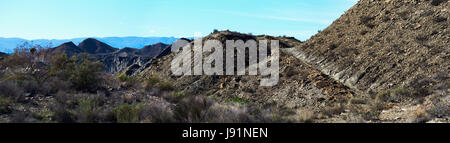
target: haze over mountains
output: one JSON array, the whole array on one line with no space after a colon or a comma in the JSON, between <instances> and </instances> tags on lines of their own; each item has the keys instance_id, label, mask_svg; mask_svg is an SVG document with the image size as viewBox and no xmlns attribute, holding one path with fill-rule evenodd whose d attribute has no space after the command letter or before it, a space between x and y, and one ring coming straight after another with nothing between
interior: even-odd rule
<instances>
[{"instance_id":1,"label":"haze over mountains","mask_svg":"<svg viewBox=\"0 0 450 143\"><path fill-rule=\"evenodd\" d=\"M140 49L148 45L159 43L170 44L179 39L174 37L106 37L102 38L94 38L109 45L113 47L119 48L123 48L127 47L136 48ZM68 42L72 42L77 45L87 38L62 39L61 40L55 39L45 39L29 40L18 38L0 38L0 52L8 53L12 53L17 46L27 42L32 45L40 45L44 47L55 47Z\"/></svg>"}]
</instances>

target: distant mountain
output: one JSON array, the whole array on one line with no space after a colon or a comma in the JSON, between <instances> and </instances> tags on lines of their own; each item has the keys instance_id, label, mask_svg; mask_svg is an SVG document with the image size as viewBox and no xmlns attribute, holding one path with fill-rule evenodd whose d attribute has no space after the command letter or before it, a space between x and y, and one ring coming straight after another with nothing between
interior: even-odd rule
<instances>
[{"instance_id":1,"label":"distant mountain","mask_svg":"<svg viewBox=\"0 0 450 143\"><path fill-rule=\"evenodd\" d=\"M78 46L71 42L67 42L60 45L54 48L49 48L50 56L59 54L64 53L70 57L75 56L81 53L85 53L89 54L92 60L101 62L105 66L104 71L112 73L119 72L124 70L129 75L133 75L145 69L150 65L153 58L159 55L164 51L168 51L170 45L162 43L152 44L154 45L148 45L141 49L131 48L127 47L120 50L100 41L93 38L88 38L79 43Z\"/></svg>"},{"instance_id":2,"label":"distant mountain","mask_svg":"<svg viewBox=\"0 0 450 143\"><path fill-rule=\"evenodd\" d=\"M179 39L174 37L107 37L103 38L94 38L99 41L109 45L113 47L120 48L130 47L139 49L145 46L154 44L159 43L170 44ZM32 45L40 45L44 47L54 47L68 42L72 42L76 45L80 44L80 43L87 38L83 38L65 39L60 40L52 39L45 39L29 40L18 38L0 38L0 52L11 53L13 52L14 48L25 43Z\"/></svg>"},{"instance_id":3,"label":"distant mountain","mask_svg":"<svg viewBox=\"0 0 450 143\"><path fill-rule=\"evenodd\" d=\"M53 54L59 54L64 53L68 56L70 57L74 55L76 55L80 53L83 53L84 51L84 50L75 45L73 42L66 42L68 43L64 43L59 46L52 49L50 49Z\"/></svg>"},{"instance_id":4,"label":"distant mountain","mask_svg":"<svg viewBox=\"0 0 450 143\"><path fill-rule=\"evenodd\" d=\"M85 52L91 54L103 54L110 53L120 50L112 47L107 44L104 43L92 38L88 38L79 44L78 47L82 49Z\"/></svg>"}]
</instances>

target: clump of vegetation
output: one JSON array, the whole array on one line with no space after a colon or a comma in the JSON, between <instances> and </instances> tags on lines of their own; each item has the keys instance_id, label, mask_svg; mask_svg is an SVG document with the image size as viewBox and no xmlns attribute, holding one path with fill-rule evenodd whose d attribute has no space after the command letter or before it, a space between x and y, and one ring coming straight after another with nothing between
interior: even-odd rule
<instances>
[{"instance_id":1,"label":"clump of vegetation","mask_svg":"<svg viewBox=\"0 0 450 143\"><path fill-rule=\"evenodd\" d=\"M225 101L226 102L231 102L245 104L245 103L249 103L249 100L248 99L244 99L240 97L236 96L234 96L230 99Z\"/></svg>"},{"instance_id":2,"label":"clump of vegetation","mask_svg":"<svg viewBox=\"0 0 450 143\"><path fill-rule=\"evenodd\" d=\"M80 55L80 60L76 57L68 58L65 54L58 56L54 57L51 62L51 68L50 72L52 76L59 77L61 79L66 80L71 82L73 87L78 90L86 92L96 92L99 88L102 80L100 74L101 76L101 71L103 67L102 63L97 62L93 62L89 60L87 55L84 54Z\"/></svg>"},{"instance_id":3,"label":"clump of vegetation","mask_svg":"<svg viewBox=\"0 0 450 143\"><path fill-rule=\"evenodd\" d=\"M127 75L123 73L118 76L118 80L121 82L125 82L129 81L133 79L132 77Z\"/></svg>"},{"instance_id":4,"label":"clump of vegetation","mask_svg":"<svg viewBox=\"0 0 450 143\"><path fill-rule=\"evenodd\" d=\"M325 107L319 112L323 115L330 117L334 115L337 115L343 113L345 110L345 106L344 106L341 104L335 103L337 104L332 104L334 105L330 106Z\"/></svg>"},{"instance_id":5,"label":"clump of vegetation","mask_svg":"<svg viewBox=\"0 0 450 143\"><path fill-rule=\"evenodd\" d=\"M139 115L140 107L142 106L134 106L129 104L125 104L123 105L118 107L114 109L115 116L117 120L117 122L122 123L134 123L139 121Z\"/></svg>"},{"instance_id":6,"label":"clump of vegetation","mask_svg":"<svg viewBox=\"0 0 450 143\"><path fill-rule=\"evenodd\" d=\"M11 104L11 102L10 98L6 97L0 96L0 114L8 114L12 112L10 108L9 109L9 105Z\"/></svg>"},{"instance_id":7,"label":"clump of vegetation","mask_svg":"<svg viewBox=\"0 0 450 143\"><path fill-rule=\"evenodd\" d=\"M365 104L366 102L367 101L361 98L358 98L354 97L356 98L352 98L347 102L350 104Z\"/></svg>"},{"instance_id":8,"label":"clump of vegetation","mask_svg":"<svg viewBox=\"0 0 450 143\"><path fill-rule=\"evenodd\" d=\"M130 76L123 73L121 74L116 78L122 83L121 86L122 87L126 89L132 88L136 88L137 87L139 82L138 81L134 76Z\"/></svg>"},{"instance_id":9,"label":"clump of vegetation","mask_svg":"<svg viewBox=\"0 0 450 143\"><path fill-rule=\"evenodd\" d=\"M174 89L172 82L168 80L164 80L159 78L158 76L154 75L153 75L146 80L145 85L145 89L148 91L154 88L157 88L163 91L169 91Z\"/></svg>"}]
</instances>

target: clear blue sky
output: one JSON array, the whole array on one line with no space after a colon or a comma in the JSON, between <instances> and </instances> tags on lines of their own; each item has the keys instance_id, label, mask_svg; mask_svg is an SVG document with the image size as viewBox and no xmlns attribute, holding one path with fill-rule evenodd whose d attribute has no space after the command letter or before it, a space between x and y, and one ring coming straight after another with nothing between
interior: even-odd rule
<instances>
[{"instance_id":1,"label":"clear blue sky","mask_svg":"<svg viewBox=\"0 0 450 143\"><path fill-rule=\"evenodd\" d=\"M28 39L64 39L82 37L138 36L148 37L153 36L172 36L176 37L187 36L192 37L196 33L209 34L213 29L238 31L243 33L264 34L277 36L282 35L293 36L304 41L319 30L324 29L348 9L355 4L357 0L235 0L225 0L221 1L211 0L0 0L0 37L18 37Z\"/></svg>"}]
</instances>

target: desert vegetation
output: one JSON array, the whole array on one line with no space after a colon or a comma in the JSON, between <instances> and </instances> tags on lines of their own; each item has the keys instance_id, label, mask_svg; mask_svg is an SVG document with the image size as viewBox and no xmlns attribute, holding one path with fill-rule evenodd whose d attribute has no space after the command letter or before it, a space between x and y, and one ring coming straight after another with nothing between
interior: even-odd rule
<instances>
[{"instance_id":1,"label":"desert vegetation","mask_svg":"<svg viewBox=\"0 0 450 143\"><path fill-rule=\"evenodd\" d=\"M220 102L211 96L193 95L186 94L182 91L175 90L173 82L155 75L145 79L124 74L109 74L102 71L103 66L100 62L91 61L88 54L80 54L76 56L69 57L65 54L39 57L48 50L34 47L28 48L23 47L0 62L1 67L0 94L0 122L48 122L71 123L161 123L169 122L198 123L205 122L209 123L238 122L309 122L314 117L310 116L295 117L289 116L293 111L283 111L270 106L264 108L251 104L248 100L238 97L234 97L224 102Z\"/></svg>"}]
</instances>

